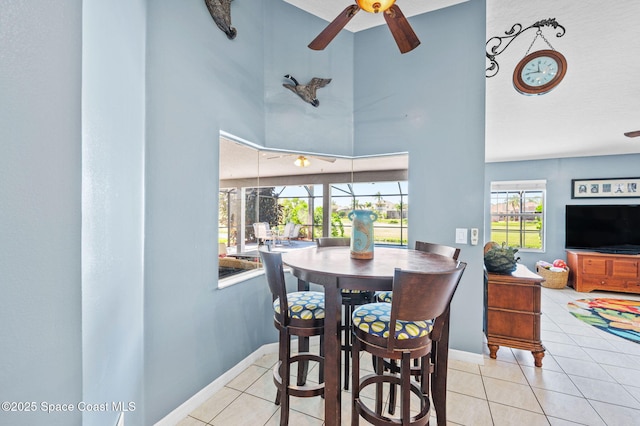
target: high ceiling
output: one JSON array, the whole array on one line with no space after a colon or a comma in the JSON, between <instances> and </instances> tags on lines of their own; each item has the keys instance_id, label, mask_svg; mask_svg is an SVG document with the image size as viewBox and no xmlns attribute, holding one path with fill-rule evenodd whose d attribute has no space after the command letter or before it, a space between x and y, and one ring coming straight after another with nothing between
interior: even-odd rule
<instances>
[{"instance_id":1,"label":"high ceiling","mask_svg":"<svg viewBox=\"0 0 640 426\"><path fill-rule=\"evenodd\" d=\"M547 94L538 96L525 96L515 91L512 82L513 69L526 52L535 35L535 30L529 30L518 37L498 59L500 71L495 77L486 79L486 162L567 157L640 153L640 138L627 138L622 133L640 129L640 25L636 22L640 12L640 0L619 0L612 2L597 0L540 0L532 2L505 0L487 0L487 38L503 34L517 22L526 27L542 19L553 18L566 28L566 34L558 39L551 27L544 27L543 34L555 49L563 53L568 63L566 76L557 88ZM330 22L354 0L283 0ZM398 0L397 4L408 18L417 14L463 2L452 0ZM350 23L346 30L356 31L384 24L383 17L361 11ZM531 51L549 48L539 37Z\"/></svg>"}]
</instances>

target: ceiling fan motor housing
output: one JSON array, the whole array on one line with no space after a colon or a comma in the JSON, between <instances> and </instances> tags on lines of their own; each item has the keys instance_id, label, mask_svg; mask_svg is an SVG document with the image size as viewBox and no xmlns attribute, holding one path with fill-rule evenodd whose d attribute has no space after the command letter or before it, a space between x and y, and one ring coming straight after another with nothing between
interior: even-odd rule
<instances>
[{"instance_id":1,"label":"ceiling fan motor housing","mask_svg":"<svg viewBox=\"0 0 640 426\"><path fill-rule=\"evenodd\" d=\"M381 11L385 11L391 7L395 2L395 0L356 0L359 7L364 10L371 13L377 13Z\"/></svg>"}]
</instances>

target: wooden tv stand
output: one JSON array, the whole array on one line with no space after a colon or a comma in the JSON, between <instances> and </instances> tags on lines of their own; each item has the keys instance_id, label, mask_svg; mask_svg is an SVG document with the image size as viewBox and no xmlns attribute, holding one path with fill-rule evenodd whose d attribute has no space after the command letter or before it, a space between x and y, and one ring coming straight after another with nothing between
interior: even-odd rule
<instances>
[{"instance_id":1,"label":"wooden tv stand","mask_svg":"<svg viewBox=\"0 0 640 426\"><path fill-rule=\"evenodd\" d=\"M608 254L590 251L572 250L567 250L567 263L570 269L569 278L569 283L577 292L589 292L593 290L600 290L616 292L640 293L640 255Z\"/></svg>"}]
</instances>

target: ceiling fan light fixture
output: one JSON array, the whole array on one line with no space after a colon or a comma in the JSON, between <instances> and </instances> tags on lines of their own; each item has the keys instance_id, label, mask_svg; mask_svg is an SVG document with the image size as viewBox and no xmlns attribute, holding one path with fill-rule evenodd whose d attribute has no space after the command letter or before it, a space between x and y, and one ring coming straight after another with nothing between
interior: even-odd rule
<instances>
[{"instance_id":1,"label":"ceiling fan light fixture","mask_svg":"<svg viewBox=\"0 0 640 426\"><path fill-rule=\"evenodd\" d=\"M390 8L394 4L396 0L356 0L359 7L364 10L371 13L376 13L383 12Z\"/></svg>"},{"instance_id":2,"label":"ceiling fan light fixture","mask_svg":"<svg viewBox=\"0 0 640 426\"><path fill-rule=\"evenodd\" d=\"M305 168L303 167L307 167L310 165L310 161L304 156L300 155L302 156L298 156L296 160L294 162L295 166Z\"/></svg>"}]
</instances>

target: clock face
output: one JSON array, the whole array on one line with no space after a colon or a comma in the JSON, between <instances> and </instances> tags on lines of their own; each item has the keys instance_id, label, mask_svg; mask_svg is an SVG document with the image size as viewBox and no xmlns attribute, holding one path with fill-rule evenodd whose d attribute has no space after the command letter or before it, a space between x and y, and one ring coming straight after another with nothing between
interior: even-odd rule
<instances>
[{"instance_id":1,"label":"clock face","mask_svg":"<svg viewBox=\"0 0 640 426\"><path fill-rule=\"evenodd\" d=\"M526 56L519 62L514 71L513 78L514 87L522 94L532 95L543 94L548 92L557 86L562 80L566 72L567 66L566 60L562 54L554 50L541 50L533 53Z\"/></svg>"},{"instance_id":2,"label":"clock face","mask_svg":"<svg viewBox=\"0 0 640 426\"><path fill-rule=\"evenodd\" d=\"M534 87L538 87L548 83L557 75L558 69L558 63L554 58L547 56L540 56L531 60L526 64L521 72L521 78L526 84Z\"/></svg>"}]
</instances>

